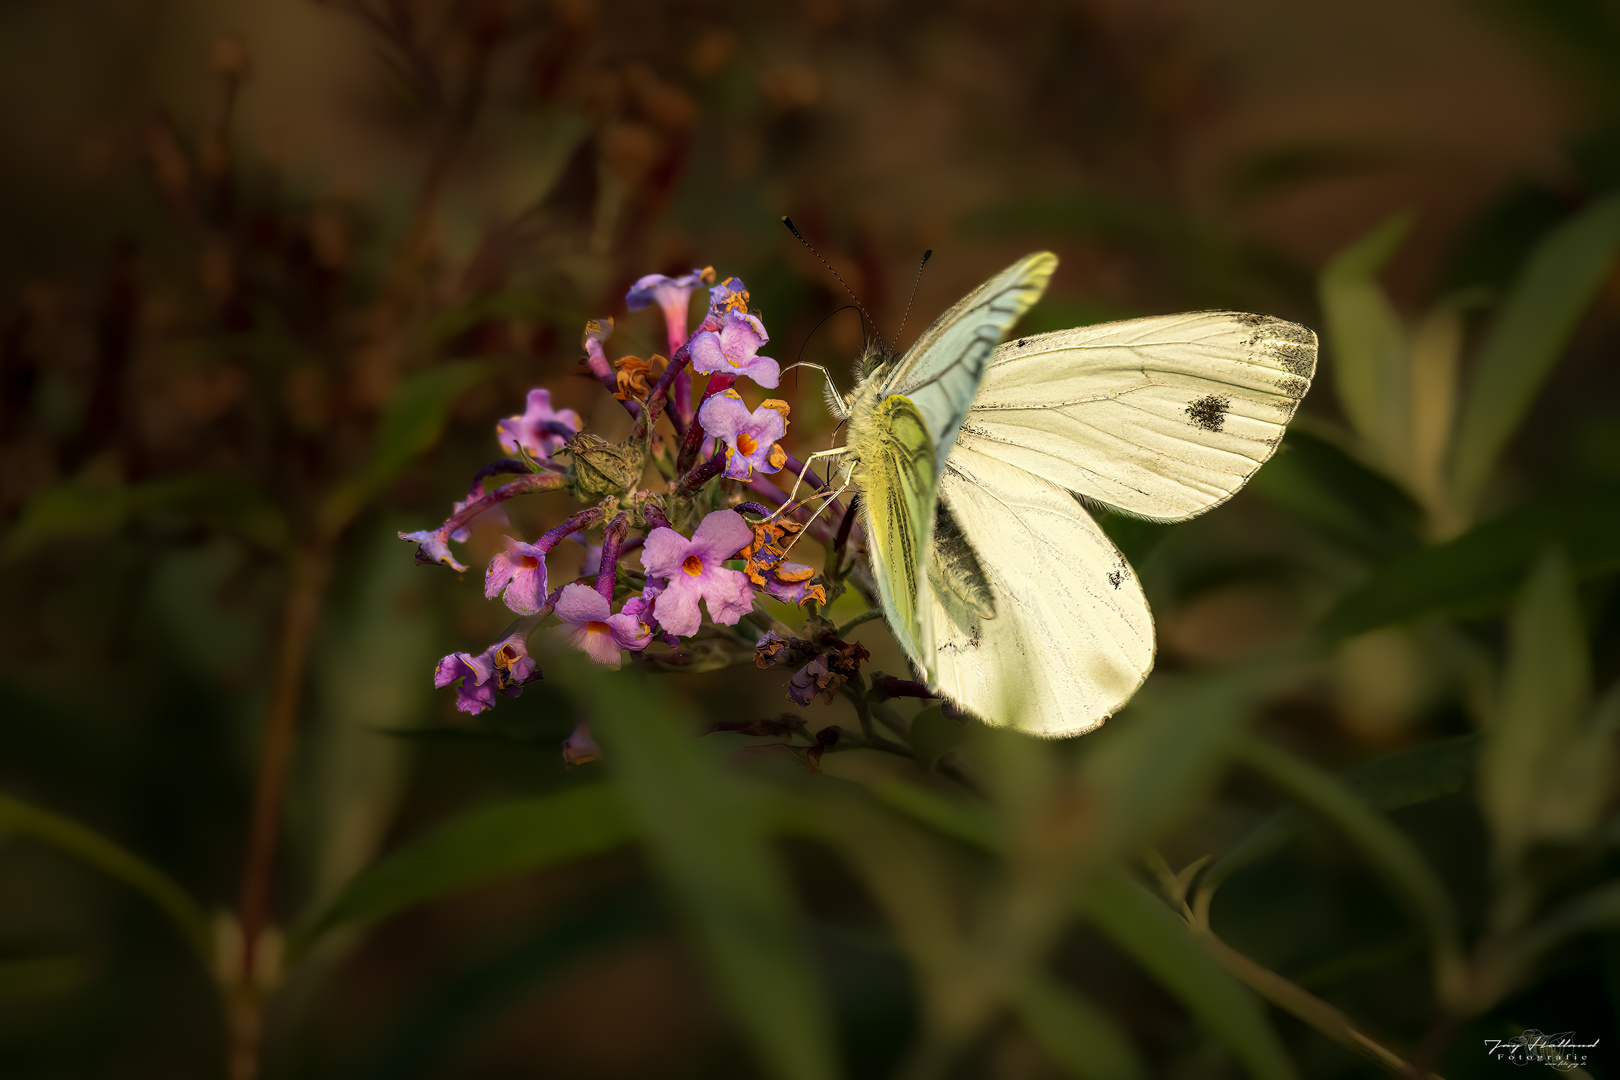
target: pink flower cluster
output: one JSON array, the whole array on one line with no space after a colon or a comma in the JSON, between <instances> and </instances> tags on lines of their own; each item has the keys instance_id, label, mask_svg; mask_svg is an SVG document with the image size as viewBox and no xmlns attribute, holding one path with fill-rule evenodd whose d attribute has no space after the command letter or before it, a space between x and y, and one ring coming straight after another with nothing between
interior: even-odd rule
<instances>
[{"instance_id":1,"label":"pink flower cluster","mask_svg":"<svg viewBox=\"0 0 1620 1080\"><path fill-rule=\"evenodd\" d=\"M484 572L485 597L501 600L516 618L496 643L481 653L452 652L435 669L436 686L457 689L457 709L477 715L542 676L528 648L531 635L554 615L563 641L612 669L657 641L674 648L709 625L736 626L765 595L790 603L825 602L825 589L811 582L811 567L786 562L777 540L798 533L797 523L741 499L739 485L751 485L765 495L781 493L759 477L796 464L782 448L790 407L772 398L750 409L738 387L742 380L773 389L781 377L777 361L759 352L770 340L761 319L748 309L748 291L737 277L708 288L709 309L695 329L689 328L689 300L716 277L709 268L676 277L649 275L636 281L625 298L631 310L657 305L664 317L670 357L656 387L621 378L605 349L613 320L592 321L582 336L586 367L637 421L640 441L620 444L612 461L632 461L634 452L659 455L666 472L678 475L666 491L641 490L639 468L626 465L624 490L602 492L600 466L587 474L580 457L604 441L581 435L584 425L574 409L555 408L548 389L530 390L523 413L498 421L495 435L509 458L481 469L466 498L438 528L400 536L416 543L418 560L466 570L449 545L469 542L476 526L512 530L503 502L519 494L567 489L590 504L532 542L507 534ZM547 559L565 537L583 538L601 529L600 551L581 579L553 585ZM518 473L519 480L486 490L485 480L501 473ZM690 535L668 522L665 507L679 507ZM667 416L677 439L652 434L660 415ZM695 460L709 444L716 448L702 463ZM709 376L700 388L692 376Z\"/></svg>"}]
</instances>

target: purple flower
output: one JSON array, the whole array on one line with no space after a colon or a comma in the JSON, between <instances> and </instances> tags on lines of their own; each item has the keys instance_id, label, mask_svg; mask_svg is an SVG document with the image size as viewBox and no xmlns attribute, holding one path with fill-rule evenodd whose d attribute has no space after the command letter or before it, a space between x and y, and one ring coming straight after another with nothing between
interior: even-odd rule
<instances>
[{"instance_id":1,"label":"purple flower","mask_svg":"<svg viewBox=\"0 0 1620 1080\"><path fill-rule=\"evenodd\" d=\"M689 349L694 372L708 374L719 373L735 377L747 377L762 387L774 388L779 384L780 370L777 360L758 355L758 349L770 340L760 320L744 311L727 311L718 330L704 330L693 337Z\"/></svg>"},{"instance_id":2,"label":"purple flower","mask_svg":"<svg viewBox=\"0 0 1620 1080\"><path fill-rule=\"evenodd\" d=\"M523 685L538 678L537 666L528 653L520 633L496 643L482 654L456 653L443 657L435 670L435 686L442 689L460 680L456 706L459 711L476 715L494 706L497 691L508 697L518 697Z\"/></svg>"},{"instance_id":3,"label":"purple flower","mask_svg":"<svg viewBox=\"0 0 1620 1080\"><path fill-rule=\"evenodd\" d=\"M646 633L634 615L612 614L610 602L589 586L575 582L563 588L555 609L559 618L574 628L567 633L572 643L597 662L613 668L620 667L620 649L643 650L650 641L650 633Z\"/></svg>"},{"instance_id":4,"label":"purple flower","mask_svg":"<svg viewBox=\"0 0 1620 1080\"><path fill-rule=\"evenodd\" d=\"M583 426L578 415L573 409L553 410L549 390L537 388L528 392L526 412L497 422L496 431L501 445L509 454L516 454L521 450L537 462L544 462Z\"/></svg>"},{"instance_id":5,"label":"purple flower","mask_svg":"<svg viewBox=\"0 0 1620 1080\"><path fill-rule=\"evenodd\" d=\"M785 455L776 442L785 435L789 407L785 402L768 399L750 414L739 393L728 389L704 402L699 412L699 420L706 432L726 442L728 449L725 476L735 479L750 480L755 469L765 473L777 473L785 462Z\"/></svg>"},{"instance_id":6,"label":"purple flower","mask_svg":"<svg viewBox=\"0 0 1620 1080\"><path fill-rule=\"evenodd\" d=\"M753 531L739 513L730 509L710 513L699 525L689 541L671 528L658 528L648 534L641 560L648 575L665 579L667 584L655 602L654 613L662 628L679 636L690 636L700 627L699 599L706 602L710 618L717 624L734 625L752 606L752 589L746 575L720 565L753 540Z\"/></svg>"},{"instance_id":7,"label":"purple flower","mask_svg":"<svg viewBox=\"0 0 1620 1080\"><path fill-rule=\"evenodd\" d=\"M593 375L611 391L616 388L616 376L605 354L603 343L612 336L614 328L614 320L610 317L603 320L588 320L582 339L582 346L587 352L587 363Z\"/></svg>"},{"instance_id":8,"label":"purple flower","mask_svg":"<svg viewBox=\"0 0 1620 1080\"><path fill-rule=\"evenodd\" d=\"M486 573L485 592L486 598L493 599L504 591L504 600L509 609L520 615L533 615L539 613L545 602L547 591L547 574L544 550L538 546L518 541L504 536L505 551L493 557Z\"/></svg>"},{"instance_id":9,"label":"purple flower","mask_svg":"<svg viewBox=\"0 0 1620 1080\"><path fill-rule=\"evenodd\" d=\"M562 756L566 766L572 767L597 760L601 757L601 749L591 735L588 721L580 720L567 739L562 743Z\"/></svg>"},{"instance_id":10,"label":"purple flower","mask_svg":"<svg viewBox=\"0 0 1620 1080\"><path fill-rule=\"evenodd\" d=\"M826 597L824 586L810 584L814 571L811 566L786 561L781 550L773 546L764 546L757 549L750 557L744 572L756 586L764 589L768 595L784 603L802 604L808 599L825 605Z\"/></svg>"},{"instance_id":11,"label":"purple flower","mask_svg":"<svg viewBox=\"0 0 1620 1080\"><path fill-rule=\"evenodd\" d=\"M715 280L712 266L675 278L659 274L646 275L637 280L626 295L628 309L637 310L655 303L661 308L665 317L670 348L673 354L688 338L690 296L701 285Z\"/></svg>"},{"instance_id":12,"label":"purple flower","mask_svg":"<svg viewBox=\"0 0 1620 1080\"><path fill-rule=\"evenodd\" d=\"M733 312L747 313L750 295L741 279L735 277L731 277L710 289L710 309L705 321L705 325L717 325L726 313Z\"/></svg>"},{"instance_id":13,"label":"purple flower","mask_svg":"<svg viewBox=\"0 0 1620 1080\"><path fill-rule=\"evenodd\" d=\"M416 542L418 546L415 556L416 562L424 565L443 564L463 573L469 568L456 560L449 548L450 534L442 528L411 533L398 532L399 539Z\"/></svg>"}]
</instances>

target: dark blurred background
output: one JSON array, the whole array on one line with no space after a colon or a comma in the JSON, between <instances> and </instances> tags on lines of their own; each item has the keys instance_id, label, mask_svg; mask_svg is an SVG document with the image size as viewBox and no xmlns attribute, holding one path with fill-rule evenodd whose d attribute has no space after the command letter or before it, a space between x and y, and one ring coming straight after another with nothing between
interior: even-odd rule
<instances>
[{"instance_id":1,"label":"dark blurred background","mask_svg":"<svg viewBox=\"0 0 1620 1080\"><path fill-rule=\"evenodd\" d=\"M1296 642L1378 567L1550 498L1595 498L1620 483L1620 282L1604 254L1486 484L1448 497L1347 403L1340 364L1362 317L1440 334L1466 374L1500 304L1540 245L1620 183L1620 10L1604 0L1295 4L1274 0L743 4L487 0L15 1L0 18L0 792L87 826L161 869L205 911L220 958L213 979L145 899L7 818L0 833L0 1076L216 1077L226 1070L225 985L267 715L287 709L297 727L268 921L284 931L331 898L364 866L466 808L587 783L602 762L566 768L558 748L579 717L546 683L470 729L428 678L439 655L484 647L504 620L470 575L414 565L395 532L432 527L496 450L490 429L541 384L605 435L623 435L622 414L579 365L584 320L615 317L614 355L662 348L653 313L626 313L623 293L638 276L703 267L745 278L783 364L802 354L844 376L862 338L853 313L816 325L847 297L777 220L789 213L892 336L927 247L908 338L975 283L1028 250L1052 248L1063 262L1029 329L1199 308L1256 310L1307 323L1324 336L1323 366L1273 480L1185 527L1117 532L1154 600L1163 673L1196 676ZM545 933L590 898L638 895L651 879L642 855L630 849L456 893L337 940L290 976L266 1013L266 1076L761 1076L685 933L654 918L557 958ZM1307 679L1253 707L1253 727L1331 772L1479 729L1509 637L1500 616L1548 535L1531 531L1477 601L1433 604L1425 622L1367 620L1319 656ZM1231 881L1215 920L1228 941L1411 1049L1437 1031L1422 946L1346 844L1315 834ZM847 867L797 842L783 856L817 931L851 1076L887 1076L918 1023L916 994ZM1589 1075L1614 1075L1620 943L1596 937L1439 1034L1430 1065L1450 1076L1498 1075L1478 1045L1531 1026L1605 1041ZM1058 965L1139 1045L1148 1076L1219 1077L1245 1073L1161 983L1083 925L1054 945ZM1398 818L1439 866L1472 934L1487 923L1489 842L1471 781ZM1240 771L1212 781L1160 842L1173 863L1228 847L1279 803L1276 793ZM1569 540L1596 688L1620 675L1614 551L1597 529ZM782 674L739 667L667 681L704 721L783 710ZM1069 1076L1013 1024L997 1021L953 1067L963 1076ZM1302 1076L1376 1076L1376 1068L1278 1013ZM1334 312L1334 259L1403 213L1409 225ZM787 381L799 457L831 436L816 377ZM904 667L879 620L858 631L883 671ZM1559 881L1613 879L1605 839ZM564 510L518 507L516 530L532 534ZM473 556L495 552L500 530L474 535ZM420 416L397 419L407 386Z\"/></svg>"}]
</instances>

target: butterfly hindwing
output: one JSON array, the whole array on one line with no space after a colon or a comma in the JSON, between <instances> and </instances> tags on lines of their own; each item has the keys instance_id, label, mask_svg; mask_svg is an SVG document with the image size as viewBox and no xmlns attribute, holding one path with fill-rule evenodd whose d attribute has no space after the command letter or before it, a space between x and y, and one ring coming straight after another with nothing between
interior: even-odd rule
<instances>
[{"instance_id":1,"label":"butterfly hindwing","mask_svg":"<svg viewBox=\"0 0 1620 1080\"><path fill-rule=\"evenodd\" d=\"M883 378L883 393L908 395L925 421L940 461L947 455L966 412L973 401L987 362L1004 334L1041 296L1058 262L1050 252L1036 252L1014 263L966 296L932 324Z\"/></svg>"},{"instance_id":2,"label":"butterfly hindwing","mask_svg":"<svg viewBox=\"0 0 1620 1080\"><path fill-rule=\"evenodd\" d=\"M977 554L995 608L988 617L965 611L938 589L924 616L935 638L935 688L988 723L1049 737L1076 735L1092 729L1129 700L1153 666L1154 628L1145 596L1130 566L1072 493L1041 478L958 445L942 465L941 498L965 541Z\"/></svg>"},{"instance_id":3,"label":"butterfly hindwing","mask_svg":"<svg viewBox=\"0 0 1620 1080\"><path fill-rule=\"evenodd\" d=\"M931 540L937 488L937 465L933 442L921 413L910 399L894 394L878 402L866 423L851 435L858 462L855 478L861 487L867 544L885 615L904 649L932 676L932 642L919 620L920 602L926 598L926 558Z\"/></svg>"},{"instance_id":4,"label":"butterfly hindwing","mask_svg":"<svg viewBox=\"0 0 1620 1080\"><path fill-rule=\"evenodd\" d=\"M1270 317L1228 312L1201 312L1104 324L1033 336L1000 346L991 360L958 439L976 451L1021 468L1104 505L1152 520L1176 521L1201 513L1232 496L1274 451L1315 372L1316 334L1303 326Z\"/></svg>"}]
</instances>

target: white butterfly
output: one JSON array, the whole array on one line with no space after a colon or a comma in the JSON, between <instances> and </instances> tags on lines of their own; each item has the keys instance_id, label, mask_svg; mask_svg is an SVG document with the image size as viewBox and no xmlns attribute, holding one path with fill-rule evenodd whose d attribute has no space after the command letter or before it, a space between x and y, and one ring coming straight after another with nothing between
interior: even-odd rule
<instances>
[{"instance_id":1,"label":"white butterfly","mask_svg":"<svg viewBox=\"0 0 1620 1080\"><path fill-rule=\"evenodd\" d=\"M1314 373L1318 340L1310 329L1272 317L1228 312L1202 312L1110 323L997 342L1044 291L1058 258L1045 251L1027 256L986 282L945 313L898 361L869 353L850 398L830 394L834 409L851 424L846 444L825 455L843 455L846 476L859 487L867 546L888 624L932 689L991 724L1056 738L1090 731L1130 699L1152 668L1155 649L1152 617L1135 573L1081 501L1162 523L1184 520L1226 501L1273 454Z\"/></svg>"}]
</instances>

